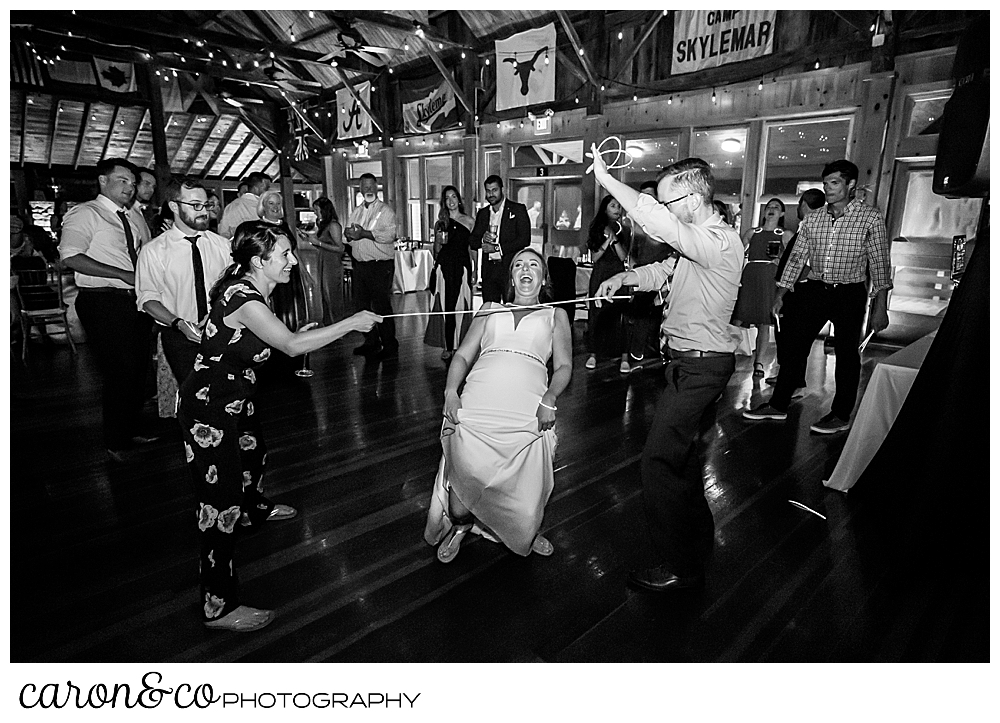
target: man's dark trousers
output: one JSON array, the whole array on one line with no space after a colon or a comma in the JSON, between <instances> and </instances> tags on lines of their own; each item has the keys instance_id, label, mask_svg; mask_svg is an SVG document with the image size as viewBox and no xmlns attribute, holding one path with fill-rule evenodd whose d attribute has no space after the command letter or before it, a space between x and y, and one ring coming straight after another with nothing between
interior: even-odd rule
<instances>
[{"instance_id":1,"label":"man's dark trousers","mask_svg":"<svg viewBox=\"0 0 1000 723\"><path fill-rule=\"evenodd\" d=\"M160 327L161 342L163 347L164 355L179 387L183 384L186 378L193 370L194 363L200 348L200 344L192 342L181 332L173 328L165 327Z\"/></svg>"},{"instance_id":2,"label":"man's dark trousers","mask_svg":"<svg viewBox=\"0 0 1000 723\"><path fill-rule=\"evenodd\" d=\"M780 411L787 410L793 392L804 378L809 354L813 343L823 326L830 320L836 329L834 349L836 356L835 384L837 390L830 410L840 419L849 421L856 401L861 367L858 348L864 319L867 297L866 285L862 282L847 284L829 284L816 280L806 280L795 285L796 309L792 320L782 319L782 342L784 349L778 379L769 404Z\"/></svg>"},{"instance_id":3,"label":"man's dark trousers","mask_svg":"<svg viewBox=\"0 0 1000 723\"><path fill-rule=\"evenodd\" d=\"M481 289L483 301L501 302L504 289L508 279L508 261L505 255L498 261L489 260L484 252L481 271Z\"/></svg>"},{"instance_id":4,"label":"man's dark trousers","mask_svg":"<svg viewBox=\"0 0 1000 723\"><path fill-rule=\"evenodd\" d=\"M641 465L644 509L648 528L658 559L657 564L662 564L680 578L703 574L705 558L711 549L714 532L714 522L704 491L702 472L703 459L701 437L715 422L716 400L724 390L735 368L734 354L705 357L676 357L665 367L666 387L658 403L655 415L643 452Z\"/></svg>"},{"instance_id":5,"label":"man's dark trousers","mask_svg":"<svg viewBox=\"0 0 1000 723\"><path fill-rule=\"evenodd\" d=\"M107 448L116 451L124 450L132 437L140 434L139 422L144 399L144 385L147 367L150 363L149 344L152 322L151 317L136 308L136 295L131 290L106 288L96 289L81 288L76 301L76 309L87 336L88 345L95 354L102 383L102 404L104 443Z\"/></svg>"},{"instance_id":6,"label":"man's dark trousers","mask_svg":"<svg viewBox=\"0 0 1000 723\"><path fill-rule=\"evenodd\" d=\"M356 310L369 310L380 315L392 314L391 295L395 267L393 260L354 262L352 272L352 286ZM382 349L392 352L399 347L396 339L394 319L389 318L365 334L364 346L376 352Z\"/></svg>"}]
</instances>

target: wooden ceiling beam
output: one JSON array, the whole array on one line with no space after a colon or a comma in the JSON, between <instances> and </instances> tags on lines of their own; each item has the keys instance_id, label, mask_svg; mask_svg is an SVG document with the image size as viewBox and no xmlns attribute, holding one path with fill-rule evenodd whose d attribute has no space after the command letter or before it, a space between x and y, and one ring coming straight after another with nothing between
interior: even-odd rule
<instances>
[{"instance_id":1,"label":"wooden ceiling beam","mask_svg":"<svg viewBox=\"0 0 1000 723\"><path fill-rule=\"evenodd\" d=\"M281 41L283 31L265 11L249 10L244 10L243 13L269 45L277 45L284 48L294 49L290 43ZM294 75L306 75L314 81L322 82L321 78L309 67L294 59L282 58L290 66L289 71Z\"/></svg>"},{"instance_id":2,"label":"wooden ceiling beam","mask_svg":"<svg viewBox=\"0 0 1000 723\"><path fill-rule=\"evenodd\" d=\"M556 49L556 55L558 62L564 66L572 75L585 84L589 83L589 79L583 70L575 63L575 58L565 51Z\"/></svg>"},{"instance_id":3,"label":"wooden ceiling beam","mask_svg":"<svg viewBox=\"0 0 1000 723\"><path fill-rule=\"evenodd\" d=\"M266 145L275 153L279 152L277 141L269 133L265 131L253 117L243 109L239 109L239 115L245 125Z\"/></svg>"},{"instance_id":4,"label":"wooden ceiling beam","mask_svg":"<svg viewBox=\"0 0 1000 723\"><path fill-rule=\"evenodd\" d=\"M138 138L143 126L144 126L149 115L149 109L147 108L144 112L139 124L137 125L135 133L130 144L129 149L125 156L128 161L133 152Z\"/></svg>"},{"instance_id":5,"label":"wooden ceiling beam","mask_svg":"<svg viewBox=\"0 0 1000 723\"><path fill-rule=\"evenodd\" d=\"M246 136L230 160L219 175L219 179L225 179L228 175L228 173L232 166L245 150L253 138L255 137L252 131L247 128L246 131Z\"/></svg>"},{"instance_id":6,"label":"wooden ceiling beam","mask_svg":"<svg viewBox=\"0 0 1000 723\"><path fill-rule=\"evenodd\" d=\"M113 134L118 119L119 107L115 106L107 135L105 141L102 152L98 160L104 160L107 156L107 154Z\"/></svg>"},{"instance_id":7,"label":"wooden ceiling beam","mask_svg":"<svg viewBox=\"0 0 1000 723\"><path fill-rule=\"evenodd\" d=\"M238 178L242 178L246 176L249 170L258 159L263 152L267 148L261 141L261 146L251 159L250 161L236 177Z\"/></svg>"},{"instance_id":8,"label":"wooden ceiling beam","mask_svg":"<svg viewBox=\"0 0 1000 723\"><path fill-rule=\"evenodd\" d=\"M339 21L334 21L309 31L297 37L296 41L289 44L292 47L298 47L305 43L321 38L329 34L342 31L342 25Z\"/></svg>"},{"instance_id":9,"label":"wooden ceiling beam","mask_svg":"<svg viewBox=\"0 0 1000 723\"><path fill-rule=\"evenodd\" d=\"M83 146L90 116L91 106L91 102L86 102L84 106L83 120L82 121L74 155L74 170L78 169L81 159Z\"/></svg>"},{"instance_id":10,"label":"wooden ceiling beam","mask_svg":"<svg viewBox=\"0 0 1000 723\"><path fill-rule=\"evenodd\" d=\"M29 94L26 90L22 98L22 114L19 157L21 166L23 167L25 163L25 151L27 124L28 102Z\"/></svg>"},{"instance_id":11,"label":"wooden ceiling beam","mask_svg":"<svg viewBox=\"0 0 1000 723\"><path fill-rule=\"evenodd\" d=\"M219 158L232 137L241 125L240 121L236 120L232 125L229 130L217 146L202 172L200 177L203 179L207 178L209 172Z\"/></svg>"},{"instance_id":12,"label":"wooden ceiling beam","mask_svg":"<svg viewBox=\"0 0 1000 723\"><path fill-rule=\"evenodd\" d=\"M202 141L197 151L193 154L185 167L182 175L186 177L189 175L190 171L197 159L201 154L205 146L221 120L222 116L213 116L213 122L208 132Z\"/></svg>"},{"instance_id":13,"label":"wooden ceiling beam","mask_svg":"<svg viewBox=\"0 0 1000 723\"><path fill-rule=\"evenodd\" d=\"M268 170L273 166L275 161L279 159L279 154L275 153L272 157L270 161L261 169L261 172L266 174Z\"/></svg>"},{"instance_id":14,"label":"wooden ceiling beam","mask_svg":"<svg viewBox=\"0 0 1000 723\"><path fill-rule=\"evenodd\" d=\"M421 37L423 43L436 67L446 82L465 109L467 113L474 116L476 113L464 95L461 89L456 82L451 72L445 66L432 42L425 37Z\"/></svg>"},{"instance_id":15,"label":"wooden ceiling beam","mask_svg":"<svg viewBox=\"0 0 1000 723\"><path fill-rule=\"evenodd\" d=\"M188 135L195 123L199 114L191 113L187 123L181 136L181 139L174 153L170 159L169 164L170 168L173 169L178 156L183 148L183 144ZM167 128L170 124L170 121L167 122ZM173 114L171 114L171 120L173 120ZM218 116L213 117L218 118Z\"/></svg>"},{"instance_id":16,"label":"wooden ceiling beam","mask_svg":"<svg viewBox=\"0 0 1000 723\"><path fill-rule=\"evenodd\" d=\"M451 47L464 47L463 45L437 33L433 27L407 18L377 11L349 10L335 10L336 14L352 20L358 20L380 26L386 29L414 34L418 27L423 28L425 39L438 43L446 44Z\"/></svg>"},{"instance_id":17,"label":"wooden ceiling beam","mask_svg":"<svg viewBox=\"0 0 1000 723\"><path fill-rule=\"evenodd\" d=\"M49 134L50 142L47 167L51 168L53 161L53 155L57 137L58 117L60 98L53 96L52 105L50 112L50 119Z\"/></svg>"},{"instance_id":18,"label":"wooden ceiling beam","mask_svg":"<svg viewBox=\"0 0 1000 723\"><path fill-rule=\"evenodd\" d=\"M600 90L600 84L596 78L579 37L566 11L557 9L556 13L566 33L570 40L591 85L598 91Z\"/></svg>"}]
</instances>

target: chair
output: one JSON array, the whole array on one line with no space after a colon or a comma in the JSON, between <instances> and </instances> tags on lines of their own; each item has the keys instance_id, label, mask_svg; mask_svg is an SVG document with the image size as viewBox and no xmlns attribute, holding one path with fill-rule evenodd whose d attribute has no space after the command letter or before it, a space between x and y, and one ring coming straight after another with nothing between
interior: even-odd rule
<instances>
[{"instance_id":1,"label":"chair","mask_svg":"<svg viewBox=\"0 0 1000 723\"><path fill-rule=\"evenodd\" d=\"M67 312L68 308L64 301L60 273L56 267L37 257L30 257L22 259L12 259L12 274L17 277L16 288L22 332L22 362L26 362L30 329L33 325L40 325L43 330L46 324L61 324L71 347L71 353L75 354L75 344L70 331Z\"/></svg>"}]
</instances>

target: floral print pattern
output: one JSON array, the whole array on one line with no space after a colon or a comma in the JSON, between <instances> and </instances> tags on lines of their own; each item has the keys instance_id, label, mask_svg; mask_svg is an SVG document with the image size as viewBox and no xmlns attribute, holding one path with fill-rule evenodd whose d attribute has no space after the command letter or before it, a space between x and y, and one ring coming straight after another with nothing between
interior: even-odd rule
<instances>
[{"instance_id":1,"label":"floral print pattern","mask_svg":"<svg viewBox=\"0 0 1000 723\"><path fill-rule=\"evenodd\" d=\"M264 524L273 505L264 495L263 475L266 462L266 446L251 399L256 385L255 369L271 355L269 346L248 329L232 329L222 321L247 301L267 302L252 285L237 280L226 287L212 309L206 323L194 369L181 388L179 413L185 454L197 494L198 506L197 515L201 549L199 562L204 620L210 620L227 614L240 605L239 592L233 565L235 540Z\"/></svg>"}]
</instances>

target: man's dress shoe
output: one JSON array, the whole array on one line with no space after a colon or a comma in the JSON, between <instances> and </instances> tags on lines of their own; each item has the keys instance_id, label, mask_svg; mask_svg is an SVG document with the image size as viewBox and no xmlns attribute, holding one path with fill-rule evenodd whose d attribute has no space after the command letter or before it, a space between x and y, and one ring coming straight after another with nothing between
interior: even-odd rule
<instances>
[{"instance_id":1,"label":"man's dress shoe","mask_svg":"<svg viewBox=\"0 0 1000 723\"><path fill-rule=\"evenodd\" d=\"M704 579L701 575L686 577L676 576L663 565L655 567L630 571L627 578L629 584L644 590L655 592L665 592L673 590L699 587L704 584Z\"/></svg>"}]
</instances>

